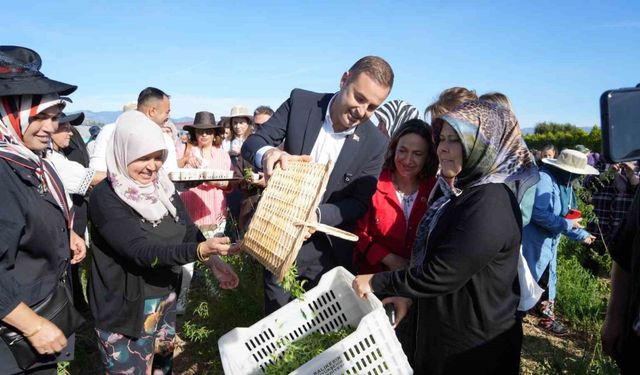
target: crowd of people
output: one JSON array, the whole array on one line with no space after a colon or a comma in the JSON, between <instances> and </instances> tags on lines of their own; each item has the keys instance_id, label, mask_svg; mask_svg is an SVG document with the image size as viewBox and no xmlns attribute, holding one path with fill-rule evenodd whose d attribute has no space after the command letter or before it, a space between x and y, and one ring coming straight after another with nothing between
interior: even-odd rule
<instances>
[{"instance_id":1,"label":"crowd of people","mask_svg":"<svg viewBox=\"0 0 640 375\"><path fill-rule=\"evenodd\" d=\"M418 109L402 100L386 101L394 85L394 71L383 58L363 56L341 76L337 93L317 93L296 88L275 112L264 105L251 112L246 106L236 106L218 120L207 110L196 112L193 122L178 129L170 120L171 96L156 87L143 88L136 103L127 103L115 123L93 129L86 145L74 127L84 121L84 114L62 114L76 86L52 80L40 73L40 55L24 47L0 46L0 194L2 201L0 238L0 371L11 374L56 374L56 362L73 360L75 323L41 312L60 299L67 302L60 310L72 316L79 310L90 315L106 373L172 373L177 314L184 313L194 262L204 263L224 290L243 282L220 256L236 254L255 208L277 165L284 169L294 160L333 164L325 192L316 211L315 221L354 232L360 238L356 244L308 228L295 264L306 288L313 288L324 273L339 265L357 274L352 286L359 299L374 293L397 310L396 333L416 374L519 374L522 339L522 315L528 312L538 315L540 326L559 336L568 332L555 315L557 251L560 235L590 245L599 238L609 243L614 259L612 301L602 335L604 346L626 373L636 373L639 365L634 355L640 347L640 317L638 306L639 205L637 164L627 163L604 166L588 150L545 147L538 154L527 147L508 97L496 91L482 95L462 87L447 88L426 109L423 122ZM605 196L593 198L606 233L583 227L573 187L580 176L601 174L608 167L616 173ZM168 174L188 167L231 171L240 181L212 181L175 185ZM267 315L293 299L268 270L264 270L264 306ZM77 266L85 257L88 243L92 254L85 300ZM540 299L522 280L540 284L548 291ZM28 357L7 340L17 336L32 353ZM68 292L60 298L50 298L58 287ZM619 195L625 195L624 204L611 204Z\"/></svg>"}]
</instances>

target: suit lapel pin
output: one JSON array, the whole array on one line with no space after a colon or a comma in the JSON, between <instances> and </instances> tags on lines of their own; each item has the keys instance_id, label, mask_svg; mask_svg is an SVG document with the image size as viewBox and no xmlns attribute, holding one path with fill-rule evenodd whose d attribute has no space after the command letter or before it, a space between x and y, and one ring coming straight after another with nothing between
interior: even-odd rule
<instances>
[{"instance_id":1,"label":"suit lapel pin","mask_svg":"<svg viewBox=\"0 0 640 375\"><path fill-rule=\"evenodd\" d=\"M352 139L356 142L358 142L360 138L357 134L354 133L352 138L354 138Z\"/></svg>"}]
</instances>

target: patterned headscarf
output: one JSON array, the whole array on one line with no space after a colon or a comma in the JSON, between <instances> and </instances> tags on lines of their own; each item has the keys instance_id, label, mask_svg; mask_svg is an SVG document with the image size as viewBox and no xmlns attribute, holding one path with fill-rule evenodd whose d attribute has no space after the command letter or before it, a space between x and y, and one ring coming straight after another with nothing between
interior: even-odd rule
<instances>
[{"instance_id":1,"label":"patterned headscarf","mask_svg":"<svg viewBox=\"0 0 640 375\"><path fill-rule=\"evenodd\" d=\"M490 183L504 183L512 189L515 182L525 180L539 172L523 138L515 115L509 110L493 104L479 101L471 101L458 106L452 111L435 120L434 124L441 128L444 122L449 123L460 138L464 154L461 171L456 178L455 187L451 188L439 175L438 187L440 196L432 202L419 225L412 253L411 265L421 265L426 254L426 243L429 235L435 226L443 210L452 197L461 194L463 189Z\"/></svg>"},{"instance_id":2,"label":"patterned headscarf","mask_svg":"<svg viewBox=\"0 0 640 375\"><path fill-rule=\"evenodd\" d=\"M399 126L412 119L415 119L419 117L419 111L413 106L401 100L391 100L378 108L375 112L375 114L378 119L378 128L389 136L392 136L394 132Z\"/></svg>"},{"instance_id":3,"label":"patterned headscarf","mask_svg":"<svg viewBox=\"0 0 640 375\"><path fill-rule=\"evenodd\" d=\"M443 122L450 124L461 140L464 154L462 170L456 179L455 186L463 190L470 187L490 183L507 183L522 180L537 173L537 168L524 140L517 120L514 114L506 108L482 101L471 101L463 104L433 122L441 127Z\"/></svg>"},{"instance_id":4,"label":"patterned headscarf","mask_svg":"<svg viewBox=\"0 0 640 375\"><path fill-rule=\"evenodd\" d=\"M161 150L163 151L163 161L165 161L168 153L161 128L141 112L135 110L125 112L118 117L112 141L108 147L106 159L108 177L111 185L118 196L145 219L155 224L169 213L177 221L175 206L171 202L171 198L176 190L163 167L157 171L157 178L152 182L146 185L142 185L136 181L129 175L127 167L130 163L148 154Z\"/></svg>"},{"instance_id":5,"label":"patterned headscarf","mask_svg":"<svg viewBox=\"0 0 640 375\"><path fill-rule=\"evenodd\" d=\"M0 97L0 157L10 162L17 164L34 171L40 183L39 190L42 195L50 191L63 212L67 220L71 221L71 216L62 184L54 168L33 151L26 146L23 141L23 136L29 126L31 118L52 107L57 106L64 107L64 103L57 94L49 94L45 95L6 96Z\"/></svg>"}]
</instances>

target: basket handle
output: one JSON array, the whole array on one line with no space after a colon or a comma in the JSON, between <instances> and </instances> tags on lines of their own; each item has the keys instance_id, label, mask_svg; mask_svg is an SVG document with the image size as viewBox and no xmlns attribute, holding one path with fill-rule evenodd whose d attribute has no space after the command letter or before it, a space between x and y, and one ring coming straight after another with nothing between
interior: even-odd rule
<instances>
[{"instance_id":1,"label":"basket handle","mask_svg":"<svg viewBox=\"0 0 640 375\"><path fill-rule=\"evenodd\" d=\"M297 222L294 225L309 227L313 227L317 231L325 233L348 241L357 242L359 238L358 236L352 233L325 224L319 223Z\"/></svg>"}]
</instances>

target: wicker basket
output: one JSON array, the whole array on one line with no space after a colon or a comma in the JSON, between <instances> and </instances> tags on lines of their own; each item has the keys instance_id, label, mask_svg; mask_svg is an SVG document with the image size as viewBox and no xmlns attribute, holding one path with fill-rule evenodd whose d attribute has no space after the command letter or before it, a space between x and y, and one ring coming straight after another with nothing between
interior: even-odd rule
<instances>
[{"instance_id":1,"label":"wicker basket","mask_svg":"<svg viewBox=\"0 0 640 375\"><path fill-rule=\"evenodd\" d=\"M263 193L242 243L242 249L254 257L281 281L293 263L304 240L304 236L307 230L304 224L310 222L324 194L332 166L331 162L324 164L296 161L287 163L287 169L276 168L272 177ZM357 240L357 236L339 229L320 224L315 229L350 240Z\"/></svg>"}]
</instances>

